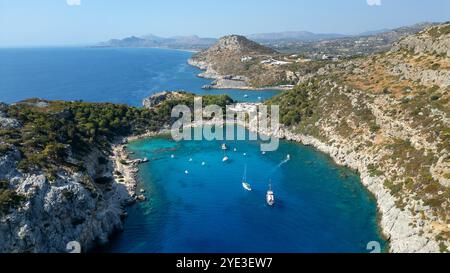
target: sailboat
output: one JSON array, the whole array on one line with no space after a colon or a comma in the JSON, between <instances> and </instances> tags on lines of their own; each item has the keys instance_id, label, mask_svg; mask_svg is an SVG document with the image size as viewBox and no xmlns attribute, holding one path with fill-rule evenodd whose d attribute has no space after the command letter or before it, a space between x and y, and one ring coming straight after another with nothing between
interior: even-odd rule
<instances>
[{"instance_id":1,"label":"sailboat","mask_svg":"<svg viewBox=\"0 0 450 273\"><path fill-rule=\"evenodd\" d=\"M266 197L266 201L269 206L273 206L275 202L274 196L274 192L272 191L271 182L270 180L269 186L269 190L267 192Z\"/></svg>"},{"instance_id":2,"label":"sailboat","mask_svg":"<svg viewBox=\"0 0 450 273\"><path fill-rule=\"evenodd\" d=\"M244 174L243 178L242 183L243 188L248 191L252 191L251 185L248 182L247 184L246 170L247 172L247 167L245 164Z\"/></svg>"}]
</instances>

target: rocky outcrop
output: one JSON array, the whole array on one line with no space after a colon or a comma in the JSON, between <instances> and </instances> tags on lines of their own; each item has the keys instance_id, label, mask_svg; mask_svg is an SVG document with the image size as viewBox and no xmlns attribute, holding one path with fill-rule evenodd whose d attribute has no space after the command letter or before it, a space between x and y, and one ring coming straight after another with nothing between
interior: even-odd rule
<instances>
[{"instance_id":1,"label":"rocky outcrop","mask_svg":"<svg viewBox=\"0 0 450 273\"><path fill-rule=\"evenodd\" d=\"M142 103L144 108L148 109L152 109L156 107L166 100L177 99L183 98L186 93L187 92L181 91L162 91L144 99Z\"/></svg>"},{"instance_id":2,"label":"rocky outcrop","mask_svg":"<svg viewBox=\"0 0 450 273\"><path fill-rule=\"evenodd\" d=\"M432 85L436 85L444 88L450 86L450 74L448 71L427 69L422 69L416 68L407 64L401 63L394 66L391 71L392 75L399 76L403 79L406 79L422 83L427 86Z\"/></svg>"},{"instance_id":3,"label":"rocky outcrop","mask_svg":"<svg viewBox=\"0 0 450 273\"><path fill-rule=\"evenodd\" d=\"M8 106L6 105L8 104L2 103L0 101L0 129L15 129L20 128L21 125L20 122L15 119L9 118L6 112Z\"/></svg>"},{"instance_id":4,"label":"rocky outcrop","mask_svg":"<svg viewBox=\"0 0 450 273\"><path fill-rule=\"evenodd\" d=\"M398 50L404 48L412 50L417 54L423 53L425 52L430 53L445 54L450 57L450 23L446 23L438 26L428 28L416 35L408 36L401 40L393 46L393 50Z\"/></svg>"}]
</instances>

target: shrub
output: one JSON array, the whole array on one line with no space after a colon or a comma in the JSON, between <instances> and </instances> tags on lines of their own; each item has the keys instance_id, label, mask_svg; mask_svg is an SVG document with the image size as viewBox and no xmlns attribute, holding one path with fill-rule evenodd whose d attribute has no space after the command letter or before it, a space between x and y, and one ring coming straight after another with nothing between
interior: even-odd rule
<instances>
[{"instance_id":1,"label":"shrub","mask_svg":"<svg viewBox=\"0 0 450 273\"><path fill-rule=\"evenodd\" d=\"M375 165L371 164L370 163L367 167L369 174L372 177L374 177L383 175L383 172L379 170L378 169Z\"/></svg>"},{"instance_id":2,"label":"shrub","mask_svg":"<svg viewBox=\"0 0 450 273\"><path fill-rule=\"evenodd\" d=\"M436 70L440 69L441 66L439 65L441 64L435 63L431 65L431 68L432 70Z\"/></svg>"},{"instance_id":3,"label":"shrub","mask_svg":"<svg viewBox=\"0 0 450 273\"><path fill-rule=\"evenodd\" d=\"M9 182L6 180L0 180L0 190L3 189L7 189L9 185Z\"/></svg>"},{"instance_id":4,"label":"shrub","mask_svg":"<svg viewBox=\"0 0 450 273\"><path fill-rule=\"evenodd\" d=\"M0 144L0 155L5 154L11 150L11 147L9 145L5 144Z\"/></svg>"},{"instance_id":5,"label":"shrub","mask_svg":"<svg viewBox=\"0 0 450 273\"><path fill-rule=\"evenodd\" d=\"M433 101L439 100L440 96L438 95L432 95L430 99Z\"/></svg>"},{"instance_id":6,"label":"shrub","mask_svg":"<svg viewBox=\"0 0 450 273\"><path fill-rule=\"evenodd\" d=\"M0 189L0 214L7 214L10 210L15 208L19 206L24 200L25 198L17 194L14 190L6 189Z\"/></svg>"}]
</instances>

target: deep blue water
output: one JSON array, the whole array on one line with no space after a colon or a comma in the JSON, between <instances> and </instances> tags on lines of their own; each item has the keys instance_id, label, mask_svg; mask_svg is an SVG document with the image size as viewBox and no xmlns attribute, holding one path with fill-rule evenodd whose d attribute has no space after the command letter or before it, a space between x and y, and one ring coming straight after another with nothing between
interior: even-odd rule
<instances>
[{"instance_id":1,"label":"deep blue water","mask_svg":"<svg viewBox=\"0 0 450 273\"><path fill-rule=\"evenodd\" d=\"M369 241L378 241L385 246L377 229L375 201L360 183L358 176L347 169L337 167L324 155L312 149L296 144L282 141L280 148L275 152L262 155L257 142L244 141L228 143L232 148L236 147L238 152L227 152L232 160L228 165L220 162L224 155L219 142L186 142L176 143L166 137L135 142L129 146L138 158L147 157L153 161L140 166L141 186L147 190L149 202L140 203L128 208L129 216L125 223L125 230L113 238L110 244L101 250L116 252L367 252L366 246ZM37 49L0 49L0 100L9 103L32 97L52 99L123 103L139 106L143 98L161 90L181 89L202 94L215 94L226 93L238 100L257 101L258 96L267 99L278 92L274 91L201 90L201 86L210 81L195 77L200 71L185 63L192 53L180 51L155 49L42 48ZM276 196L276 205L270 208L264 203L269 177L272 181ZM241 182L245 163L248 165L248 179L254 189L253 193L244 191ZM292 160L277 168L287 154L292 154ZM245 158L243 152L249 153Z\"/></svg>"},{"instance_id":2,"label":"deep blue water","mask_svg":"<svg viewBox=\"0 0 450 273\"><path fill-rule=\"evenodd\" d=\"M21 49L0 49L0 101L11 103L28 98L36 97L46 99L79 100L94 102L103 102L124 103L135 106L140 106L143 98L160 91L167 90L183 90L200 94L228 94L234 99L241 101L257 101L259 96L265 100L278 92L274 91L202 90L202 86L210 83L210 80L195 77L201 71L188 65L186 60L194 53L182 51L144 48L140 49L84 48L23 48ZM248 98L243 97L248 94Z\"/></svg>"},{"instance_id":3,"label":"deep blue water","mask_svg":"<svg viewBox=\"0 0 450 273\"><path fill-rule=\"evenodd\" d=\"M282 141L279 150L262 155L257 141L237 141L227 142L230 148L237 148L237 152L230 150L225 152L220 149L221 142L202 142L185 141L178 143L167 137L134 142L128 146L137 158L148 157L152 162L140 166L141 188L146 189L148 202L138 204L130 208L124 231L115 237L111 244L102 250L116 252L252 252L366 252L367 242L378 241L385 246L377 229L375 200L361 185L358 175L345 168L336 167L328 157L312 149L293 143ZM277 202L274 207L267 206L264 199L271 178ZM248 166L247 179L253 188L252 192L245 191L241 183L245 165ZM287 154L291 154L291 160L280 166ZM231 158L231 163L222 163L225 154Z\"/></svg>"}]
</instances>

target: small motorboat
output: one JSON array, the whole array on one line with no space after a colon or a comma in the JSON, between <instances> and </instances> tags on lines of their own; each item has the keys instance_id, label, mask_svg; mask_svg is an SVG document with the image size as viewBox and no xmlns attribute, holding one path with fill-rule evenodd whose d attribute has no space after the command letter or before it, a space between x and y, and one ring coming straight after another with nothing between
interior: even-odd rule
<instances>
[{"instance_id":1,"label":"small motorboat","mask_svg":"<svg viewBox=\"0 0 450 273\"><path fill-rule=\"evenodd\" d=\"M202 164L200 165L205 166L206 164L206 162L202 162Z\"/></svg>"},{"instance_id":2,"label":"small motorboat","mask_svg":"<svg viewBox=\"0 0 450 273\"><path fill-rule=\"evenodd\" d=\"M189 173L189 171L187 170L185 170L185 174L188 175Z\"/></svg>"},{"instance_id":3,"label":"small motorboat","mask_svg":"<svg viewBox=\"0 0 450 273\"><path fill-rule=\"evenodd\" d=\"M244 189L248 191L252 191L251 185L247 183L243 182L242 184Z\"/></svg>"},{"instance_id":4,"label":"small motorboat","mask_svg":"<svg viewBox=\"0 0 450 273\"><path fill-rule=\"evenodd\" d=\"M273 206L275 202L274 193L271 186L271 181L269 185L269 190L267 192L266 197L266 201L269 206Z\"/></svg>"},{"instance_id":5,"label":"small motorboat","mask_svg":"<svg viewBox=\"0 0 450 273\"><path fill-rule=\"evenodd\" d=\"M292 159L291 158L290 154L288 154L286 158L288 160Z\"/></svg>"},{"instance_id":6,"label":"small motorboat","mask_svg":"<svg viewBox=\"0 0 450 273\"><path fill-rule=\"evenodd\" d=\"M245 93L244 98L248 98L248 95L246 94Z\"/></svg>"},{"instance_id":7,"label":"small motorboat","mask_svg":"<svg viewBox=\"0 0 450 273\"><path fill-rule=\"evenodd\" d=\"M233 151L236 152L237 152L237 148L234 148Z\"/></svg>"},{"instance_id":8,"label":"small motorboat","mask_svg":"<svg viewBox=\"0 0 450 273\"><path fill-rule=\"evenodd\" d=\"M263 150L262 155L265 155L267 153L264 151Z\"/></svg>"},{"instance_id":9,"label":"small motorboat","mask_svg":"<svg viewBox=\"0 0 450 273\"><path fill-rule=\"evenodd\" d=\"M194 160L191 158L190 157L189 162L192 162Z\"/></svg>"},{"instance_id":10,"label":"small motorboat","mask_svg":"<svg viewBox=\"0 0 450 273\"><path fill-rule=\"evenodd\" d=\"M229 161L229 157L227 156L225 156L222 161L225 162Z\"/></svg>"},{"instance_id":11,"label":"small motorboat","mask_svg":"<svg viewBox=\"0 0 450 273\"><path fill-rule=\"evenodd\" d=\"M174 157L175 159L175 155L171 155L172 160Z\"/></svg>"},{"instance_id":12,"label":"small motorboat","mask_svg":"<svg viewBox=\"0 0 450 273\"><path fill-rule=\"evenodd\" d=\"M226 144L224 144L226 143L222 144L221 149L224 150L228 150L228 148Z\"/></svg>"}]
</instances>

